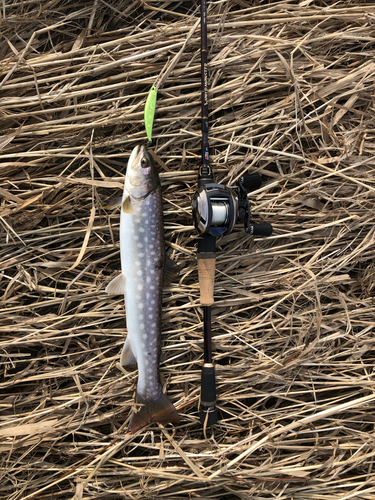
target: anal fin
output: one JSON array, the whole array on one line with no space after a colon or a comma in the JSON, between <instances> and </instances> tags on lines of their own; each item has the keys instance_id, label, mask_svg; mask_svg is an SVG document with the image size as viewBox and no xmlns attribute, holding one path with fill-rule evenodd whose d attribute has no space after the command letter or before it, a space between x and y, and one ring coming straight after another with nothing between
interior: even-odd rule
<instances>
[{"instance_id":1,"label":"anal fin","mask_svg":"<svg viewBox=\"0 0 375 500\"><path fill-rule=\"evenodd\" d=\"M130 371L135 371L137 368L137 361L132 349L129 335L128 335L125 341L122 351L120 359L120 365L127 371L132 372Z\"/></svg>"},{"instance_id":2,"label":"anal fin","mask_svg":"<svg viewBox=\"0 0 375 500\"><path fill-rule=\"evenodd\" d=\"M153 422L178 424L180 420L178 413L174 406L166 395L162 393L160 395L157 399L144 399L137 391L136 398L136 403L142 405L139 411L133 414L130 423L131 432L134 433Z\"/></svg>"}]
</instances>

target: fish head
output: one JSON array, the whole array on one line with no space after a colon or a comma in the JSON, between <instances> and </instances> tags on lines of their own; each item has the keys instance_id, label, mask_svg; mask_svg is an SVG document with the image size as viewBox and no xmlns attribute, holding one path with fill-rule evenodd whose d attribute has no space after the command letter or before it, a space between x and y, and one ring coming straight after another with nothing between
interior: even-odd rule
<instances>
[{"instance_id":1,"label":"fish head","mask_svg":"<svg viewBox=\"0 0 375 500\"><path fill-rule=\"evenodd\" d=\"M133 150L129 159L127 169L125 183L125 188L132 198L137 199L143 199L157 188L159 184L158 174L152 157L148 150L146 145L136 146Z\"/></svg>"}]
</instances>

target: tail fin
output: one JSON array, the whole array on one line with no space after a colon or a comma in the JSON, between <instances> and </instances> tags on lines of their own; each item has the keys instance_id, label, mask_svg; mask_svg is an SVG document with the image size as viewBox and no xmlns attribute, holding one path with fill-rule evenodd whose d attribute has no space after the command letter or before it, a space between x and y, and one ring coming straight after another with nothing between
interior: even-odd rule
<instances>
[{"instance_id":1,"label":"tail fin","mask_svg":"<svg viewBox=\"0 0 375 500\"><path fill-rule=\"evenodd\" d=\"M158 399L145 399L137 393L136 396L136 403L142 405L139 411L133 414L130 422L131 432L134 433L149 424L153 422L178 424L180 421L179 416L174 406L165 394L161 393Z\"/></svg>"}]
</instances>

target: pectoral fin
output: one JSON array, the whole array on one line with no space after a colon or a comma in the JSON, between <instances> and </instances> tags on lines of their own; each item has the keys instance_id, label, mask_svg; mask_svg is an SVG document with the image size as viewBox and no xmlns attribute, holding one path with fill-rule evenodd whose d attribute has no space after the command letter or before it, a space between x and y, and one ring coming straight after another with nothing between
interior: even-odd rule
<instances>
[{"instance_id":1,"label":"pectoral fin","mask_svg":"<svg viewBox=\"0 0 375 500\"><path fill-rule=\"evenodd\" d=\"M126 282L125 277L123 273L121 273L108 284L105 291L109 294L114 295L126 294Z\"/></svg>"},{"instance_id":2,"label":"pectoral fin","mask_svg":"<svg viewBox=\"0 0 375 500\"><path fill-rule=\"evenodd\" d=\"M133 208L131 204L131 199L129 195L124 199L124 200L122 204L122 209L124 213L133 214L134 212Z\"/></svg>"},{"instance_id":3,"label":"pectoral fin","mask_svg":"<svg viewBox=\"0 0 375 500\"><path fill-rule=\"evenodd\" d=\"M125 370L129 371L133 371L137 369L137 361L132 349L129 335L128 335L125 341L122 351L120 359L120 364Z\"/></svg>"},{"instance_id":4,"label":"pectoral fin","mask_svg":"<svg viewBox=\"0 0 375 500\"><path fill-rule=\"evenodd\" d=\"M122 201L122 197L118 197L120 198L116 198L108 200L106 204L104 205L103 206L104 209L112 210L120 206Z\"/></svg>"},{"instance_id":5,"label":"pectoral fin","mask_svg":"<svg viewBox=\"0 0 375 500\"><path fill-rule=\"evenodd\" d=\"M179 274L181 270L180 266L179 266L175 263L166 255L165 259L164 274L164 285L166 286L170 284L176 279Z\"/></svg>"}]
</instances>

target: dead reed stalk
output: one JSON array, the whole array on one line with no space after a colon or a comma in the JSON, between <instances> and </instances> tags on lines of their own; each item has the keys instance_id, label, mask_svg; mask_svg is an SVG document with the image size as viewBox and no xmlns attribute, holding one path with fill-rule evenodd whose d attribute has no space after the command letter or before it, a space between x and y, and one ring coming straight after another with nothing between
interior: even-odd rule
<instances>
[{"instance_id":1,"label":"dead reed stalk","mask_svg":"<svg viewBox=\"0 0 375 500\"><path fill-rule=\"evenodd\" d=\"M219 241L213 324L221 421L215 428L202 430L197 413L202 345L202 318L199 303L195 249L197 238L189 211L200 154L199 3L173 0L119 1L4 0L1 5L0 88L0 202L1 370L0 431L1 469L0 498L5 500L155 498L178 499L374 499L374 415L374 200L375 188L374 135L375 3L371 1L216 1L209 4L210 113L212 158L217 180L232 183L244 172L260 172L266 182L252 196L254 218L273 223L274 235L266 239L250 239L241 226ZM169 254L184 268L179 281L165 290L164 303L162 372L169 395L179 409L182 424L174 429L157 425L130 436L128 426L137 374L122 374L116 367L126 332L122 297L107 298L104 288L119 269L119 213L108 213L102 206L121 191L127 158L133 146L144 140L143 105L151 84L161 83L154 133L164 191L166 240Z\"/></svg>"}]
</instances>

